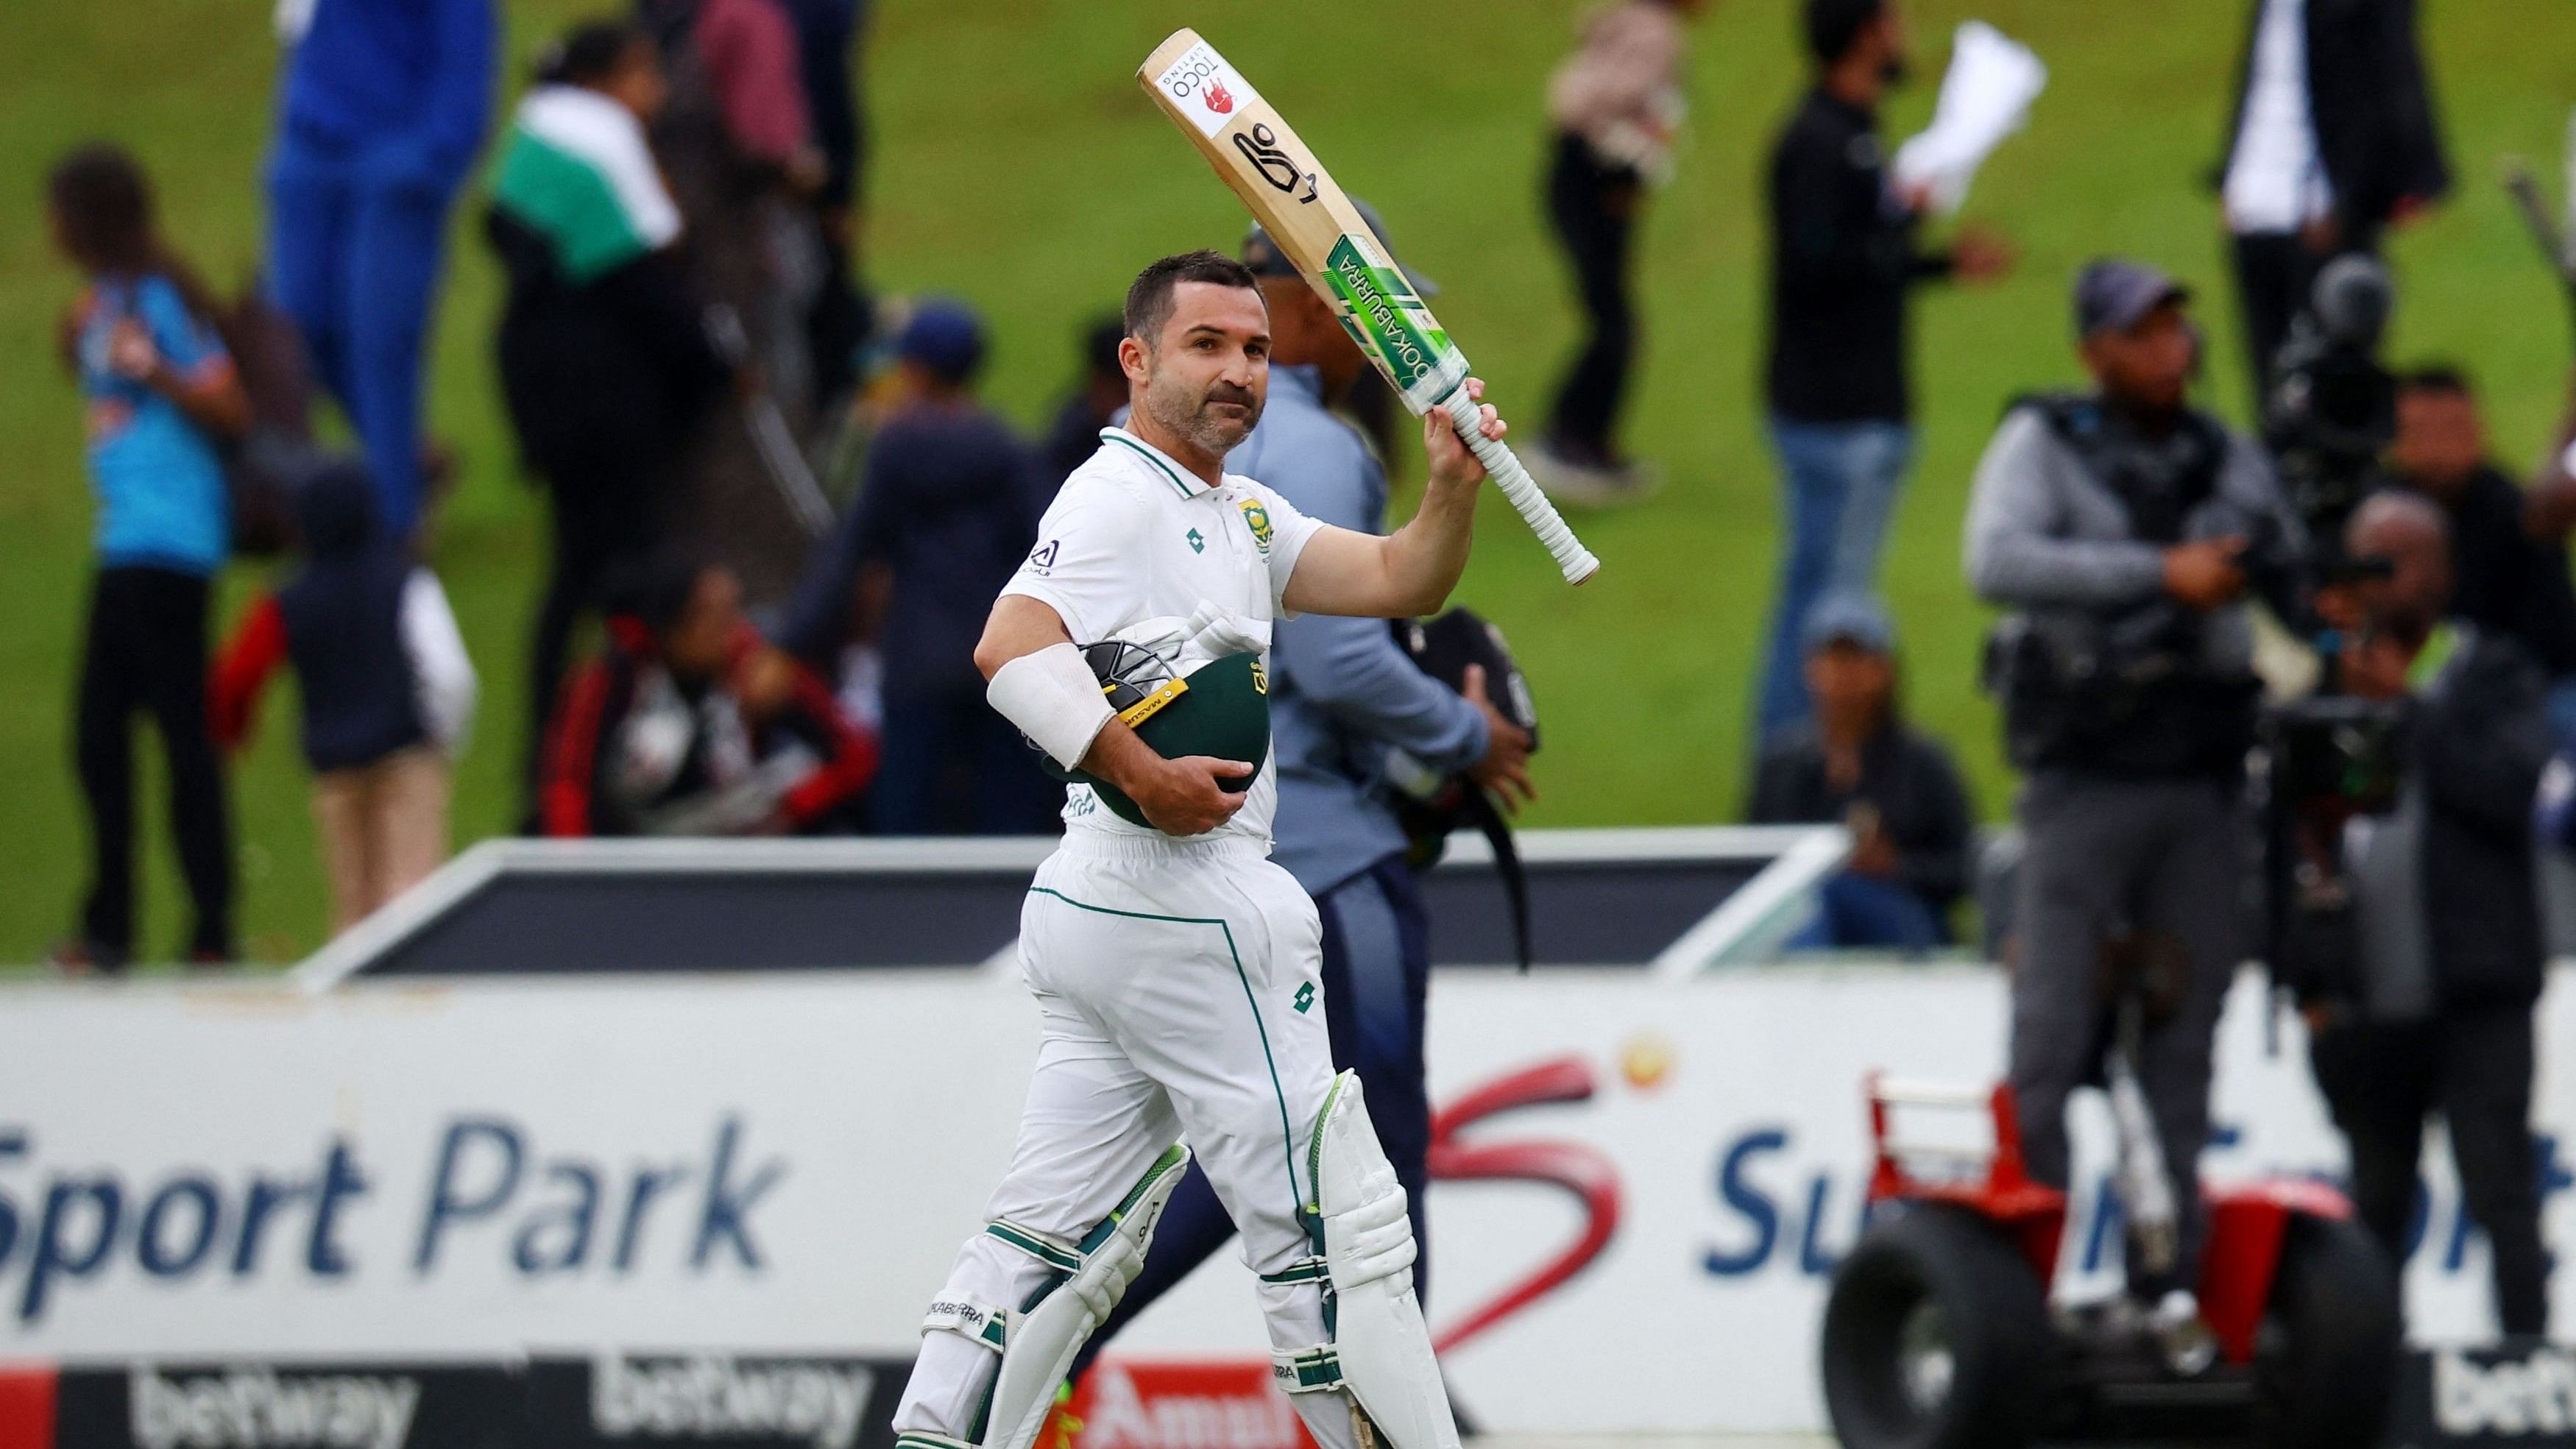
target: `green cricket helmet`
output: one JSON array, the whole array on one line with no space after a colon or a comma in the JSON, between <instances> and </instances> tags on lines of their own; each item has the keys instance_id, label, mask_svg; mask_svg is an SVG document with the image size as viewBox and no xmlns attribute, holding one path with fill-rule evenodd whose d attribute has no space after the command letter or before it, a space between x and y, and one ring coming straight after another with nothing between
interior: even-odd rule
<instances>
[{"instance_id":1,"label":"green cricket helmet","mask_svg":"<svg viewBox=\"0 0 2576 1449\"><path fill-rule=\"evenodd\" d=\"M1184 671L1152 649L1116 640L1084 646L1081 651L1116 716L1163 757L1205 756L1253 764L1255 774L1219 781L1220 788L1237 794L1249 788L1271 749L1266 673L1258 652L1228 654ZM1057 779L1091 785L1103 803L1122 819L1151 828L1141 809L1125 792L1083 770L1066 770L1041 753L1045 770Z\"/></svg>"}]
</instances>

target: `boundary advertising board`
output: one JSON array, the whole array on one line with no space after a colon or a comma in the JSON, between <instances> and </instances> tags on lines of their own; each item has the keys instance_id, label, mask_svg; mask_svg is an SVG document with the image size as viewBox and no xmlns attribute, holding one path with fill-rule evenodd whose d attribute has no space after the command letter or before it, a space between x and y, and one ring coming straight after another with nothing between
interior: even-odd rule
<instances>
[{"instance_id":1,"label":"boundary advertising board","mask_svg":"<svg viewBox=\"0 0 2576 1449\"><path fill-rule=\"evenodd\" d=\"M347 987L318 996L273 988L24 986L0 992L13 1043L0 1062L0 1361L423 1363L585 1359L605 1349L899 1360L1008 1153L1036 1019L1016 982L972 972L851 973ZM1488 1428L1532 1432L1768 1430L1818 1425L1813 1335L1826 1275L1858 1231L1864 1173L1860 1076L1872 1067L1978 1083L2001 1062L2003 983L1986 968L1836 966L1748 969L1681 984L1586 971L1436 979L1431 1051L1442 1128L1428 1262L1431 1315L1459 1401ZM2342 1156L2311 1090L2296 1020L2267 1021L2259 978L2245 978L2222 1026L2212 1178L2338 1170ZM2434 1154L2408 1286L2418 1338L2447 1344L2486 1336L2483 1241L2465 1224L2445 1157ZM1120 1348L1133 1356L1243 1358L1264 1343L1240 1265L1221 1256L1140 1321ZM2061 1289L2106 1293L2118 1269L2104 1125L2092 1104L2078 1112L2079 1178ZM2539 1118L2548 1130L2576 1121L2570 1080L2551 1047L2576 1040L2576 999L2562 978L2543 1005ZM2552 1135L2543 1169L2551 1239L2576 1242L2567 1172ZM2576 1275L2561 1275L2558 1310L2576 1315Z\"/></svg>"}]
</instances>

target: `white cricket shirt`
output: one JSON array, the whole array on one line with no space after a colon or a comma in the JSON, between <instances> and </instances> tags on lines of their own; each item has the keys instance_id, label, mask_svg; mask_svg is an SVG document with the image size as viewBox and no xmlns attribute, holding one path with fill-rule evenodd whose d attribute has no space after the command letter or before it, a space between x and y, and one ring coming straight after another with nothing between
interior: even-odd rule
<instances>
[{"instance_id":1,"label":"white cricket shirt","mask_svg":"<svg viewBox=\"0 0 2576 1449\"><path fill-rule=\"evenodd\" d=\"M1267 665L1271 621L1289 615L1282 600L1300 553L1322 525L1252 478L1225 474L1214 487L1133 434L1114 426L1101 430L1102 448L1068 478L1040 522L1037 545L1001 593L1032 598L1053 608L1078 646L1117 638L1155 646L1188 633L1184 621L1208 609L1221 611L1239 634L1258 642ZM1235 835L1269 842L1276 801L1276 763L1265 757L1244 806L1212 835ZM1090 785L1069 785L1064 815L1068 828L1150 837L1158 833L1129 823L1101 805Z\"/></svg>"}]
</instances>

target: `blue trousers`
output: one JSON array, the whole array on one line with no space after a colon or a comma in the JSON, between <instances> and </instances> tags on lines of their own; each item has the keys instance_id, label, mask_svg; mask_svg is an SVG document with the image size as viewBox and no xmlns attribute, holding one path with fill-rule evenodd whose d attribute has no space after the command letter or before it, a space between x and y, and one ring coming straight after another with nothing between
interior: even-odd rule
<instances>
[{"instance_id":1,"label":"blue trousers","mask_svg":"<svg viewBox=\"0 0 2576 1449\"><path fill-rule=\"evenodd\" d=\"M1390 856L1317 900L1322 926L1322 981L1334 1066L1359 1073L1372 1122L1406 1192L1418 1253L1414 1269L1416 1291L1428 1302L1425 1194L1431 1114L1425 1079L1424 1034L1429 962L1426 915L1410 869L1401 856ZM1235 1229L1207 1178L1194 1163L1163 1213L1143 1268L1109 1319L1090 1339L1072 1369L1076 1381L1118 1332L1156 1298L1179 1283L1234 1236Z\"/></svg>"},{"instance_id":2,"label":"blue trousers","mask_svg":"<svg viewBox=\"0 0 2576 1449\"><path fill-rule=\"evenodd\" d=\"M1788 949L1883 949L1920 953L1950 942L1947 926L1921 897L1901 883L1845 871L1826 878L1820 887L1820 911L1814 923L1787 942Z\"/></svg>"},{"instance_id":3,"label":"blue trousers","mask_svg":"<svg viewBox=\"0 0 2576 1449\"><path fill-rule=\"evenodd\" d=\"M1056 829L1064 791L1041 770L1039 755L1009 722L989 707L981 689L970 686L956 690L887 695L883 701L880 766L868 791L869 827L878 834L1046 834Z\"/></svg>"},{"instance_id":4,"label":"blue trousers","mask_svg":"<svg viewBox=\"0 0 2576 1449\"><path fill-rule=\"evenodd\" d=\"M1912 429L1895 422L1805 423L1774 415L1768 425L1783 477L1784 543L1769 634L1768 657L1758 699L1757 739L1765 741L1809 717L1802 635L1810 612L1820 600L1835 593L1875 593L1883 544L1913 447Z\"/></svg>"},{"instance_id":5,"label":"blue trousers","mask_svg":"<svg viewBox=\"0 0 2576 1449\"><path fill-rule=\"evenodd\" d=\"M282 151L269 176L270 219L266 279L271 299L298 324L319 381L344 411L362 444L385 522L395 537L413 532L421 504L420 449L423 364L440 269L451 189L388 182L355 165L302 155Z\"/></svg>"}]
</instances>

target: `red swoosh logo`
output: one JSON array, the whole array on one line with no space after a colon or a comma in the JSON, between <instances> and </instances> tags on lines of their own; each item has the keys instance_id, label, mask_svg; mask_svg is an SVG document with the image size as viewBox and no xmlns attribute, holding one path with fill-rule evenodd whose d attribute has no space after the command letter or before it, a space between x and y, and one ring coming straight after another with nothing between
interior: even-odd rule
<instances>
[{"instance_id":1,"label":"red swoosh logo","mask_svg":"<svg viewBox=\"0 0 2576 1449\"><path fill-rule=\"evenodd\" d=\"M1615 1167L1607 1157L1587 1145L1546 1139L1480 1144L1458 1141L1457 1135L1477 1122L1529 1106L1590 1100L1598 1089L1592 1068L1582 1057L1568 1056L1515 1072L1475 1089L1433 1117L1428 1173L1436 1181L1513 1181L1541 1183L1571 1192L1585 1208L1585 1227L1571 1245L1436 1336L1434 1351L1445 1354L1476 1337L1566 1282L1598 1258L1616 1232L1621 1208L1621 1192Z\"/></svg>"}]
</instances>

